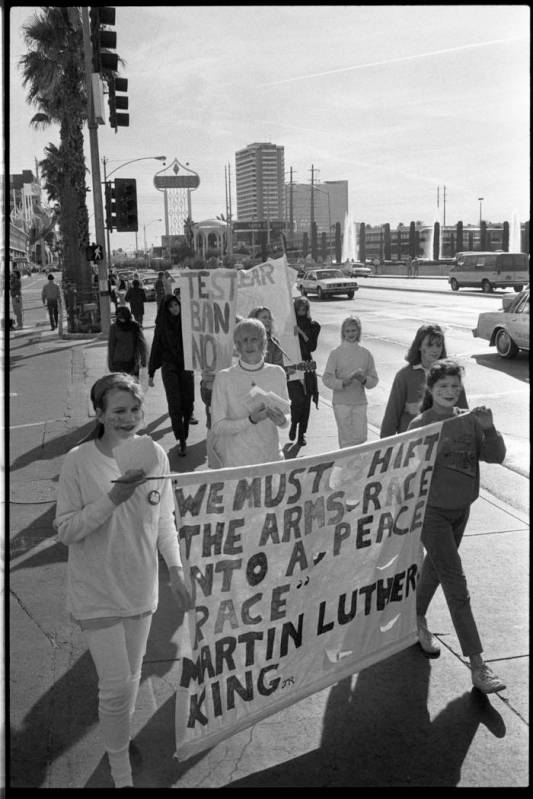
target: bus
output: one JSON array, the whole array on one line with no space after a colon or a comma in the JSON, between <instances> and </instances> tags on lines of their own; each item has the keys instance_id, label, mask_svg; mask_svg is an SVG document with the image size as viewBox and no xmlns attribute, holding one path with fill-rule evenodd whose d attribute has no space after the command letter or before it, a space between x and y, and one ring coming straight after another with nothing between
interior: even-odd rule
<instances>
[{"instance_id":1,"label":"bus","mask_svg":"<svg viewBox=\"0 0 533 799\"><path fill-rule=\"evenodd\" d=\"M490 293L496 288L506 288L511 287L517 292L522 291L524 284L529 284L529 255L524 253L490 252L460 252L456 254L455 261L449 272L448 281L452 290L457 291L461 288L480 288L485 293Z\"/></svg>"}]
</instances>

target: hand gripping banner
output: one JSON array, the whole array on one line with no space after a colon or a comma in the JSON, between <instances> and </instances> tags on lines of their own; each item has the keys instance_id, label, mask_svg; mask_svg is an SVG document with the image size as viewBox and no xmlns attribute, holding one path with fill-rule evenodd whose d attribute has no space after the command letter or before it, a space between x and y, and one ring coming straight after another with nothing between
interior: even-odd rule
<instances>
[{"instance_id":1,"label":"hand gripping banner","mask_svg":"<svg viewBox=\"0 0 533 799\"><path fill-rule=\"evenodd\" d=\"M305 697L402 650L417 641L415 596L422 556L420 536L441 426L441 422L392 437L321 455L261 465L173 475L176 511L184 566L195 602L183 634L182 662L176 696L176 756L183 760Z\"/></svg>"}]
</instances>

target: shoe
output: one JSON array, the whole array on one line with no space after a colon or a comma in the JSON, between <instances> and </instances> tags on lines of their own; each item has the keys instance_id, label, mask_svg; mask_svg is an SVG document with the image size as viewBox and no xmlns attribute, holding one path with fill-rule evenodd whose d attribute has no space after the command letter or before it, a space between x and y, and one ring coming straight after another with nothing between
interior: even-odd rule
<instances>
[{"instance_id":1,"label":"shoe","mask_svg":"<svg viewBox=\"0 0 533 799\"><path fill-rule=\"evenodd\" d=\"M297 442L299 446L305 446L307 442L305 437L304 435L300 435Z\"/></svg>"},{"instance_id":2,"label":"shoe","mask_svg":"<svg viewBox=\"0 0 533 799\"><path fill-rule=\"evenodd\" d=\"M438 657L440 654L440 647L437 640L433 634L428 630L425 619L422 617L417 617L417 622L418 642L420 647L425 654L431 657Z\"/></svg>"},{"instance_id":3,"label":"shoe","mask_svg":"<svg viewBox=\"0 0 533 799\"><path fill-rule=\"evenodd\" d=\"M289 433L289 437L288 435L290 441L294 441L296 436L296 424L292 423L290 427Z\"/></svg>"},{"instance_id":4,"label":"shoe","mask_svg":"<svg viewBox=\"0 0 533 799\"><path fill-rule=\"evenodd\" d=\"M505 690L506 686L491 670L485 662L481 666L472 669L472 680L473 686L483 693L486 694L497 692Z\"/></svg>"},{"instance_id":5,"label":"shoe","mask_svg":"<svg viewBox=\"0 0 533 799\"><path fill-rule=\"evenodd\" d=\"M179 445L179 455L183 457L186 456L187 449L186 444L183 440Z\"/></svg>"},{"instance_id":6,"label":"shoe","mask_svg":"<svg viewBox=\"0 0 533 799\"><path fill-rule=\"evenodd\" d=\"M192 413L189 419L189 424L193 424L192 425L198 424L198 420L194 417L194 413L193 415Z\"/></svg>"}]
</instances>

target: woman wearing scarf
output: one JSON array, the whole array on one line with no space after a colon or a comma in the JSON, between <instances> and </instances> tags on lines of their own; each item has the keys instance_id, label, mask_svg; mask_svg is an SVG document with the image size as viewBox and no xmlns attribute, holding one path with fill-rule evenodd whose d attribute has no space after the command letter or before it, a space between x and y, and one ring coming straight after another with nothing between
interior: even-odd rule
<instances>
[{"instance_id":1,"label":"woman wearing scarf","mask_svg":"<svg viewBox=\"0 0 533 799\"><path fill-rule=\"evenodd\" d=\"M185 456L190 421L194 403L194 373L184 369L184 357L181 318L181 303L174 294L165 296L159 307L156 318L154 334L148 366L148 386L154 386L154 375L157 369L161 368L162 378L167 400L169 414L174 435L179 444L179 455Z\"/></svg>"}]
</instances>

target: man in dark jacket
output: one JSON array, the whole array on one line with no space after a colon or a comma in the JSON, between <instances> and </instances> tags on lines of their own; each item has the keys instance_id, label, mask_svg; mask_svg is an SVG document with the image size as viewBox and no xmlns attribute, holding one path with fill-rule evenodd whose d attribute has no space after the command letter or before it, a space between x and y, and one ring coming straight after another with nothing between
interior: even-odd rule
<instances>
[{"instance_id":1,"label":"man in dark jacket","mask_svg":"<svg viewBox=\"0 0 533 799\"><path fill-rule=\"evenodd\" d=\"M144 312L144 304L146 301L146 295L144 290L140 285L140 281L137 279L133 279L131 287L127 291L125 297L125 301L129 303L134 318L142 327Z\"/></svg>"}]
</instances>

